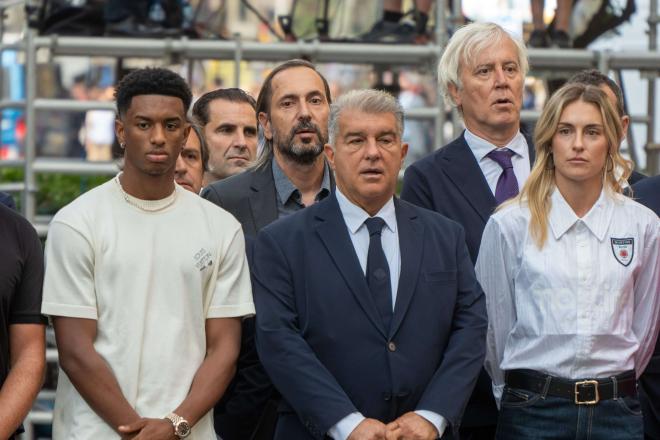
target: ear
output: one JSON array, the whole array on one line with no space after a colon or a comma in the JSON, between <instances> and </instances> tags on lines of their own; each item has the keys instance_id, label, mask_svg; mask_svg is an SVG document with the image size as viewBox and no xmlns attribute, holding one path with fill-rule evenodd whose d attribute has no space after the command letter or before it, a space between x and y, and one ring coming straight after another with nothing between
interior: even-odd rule
<instances>
[{"instance_id":1,"label":"ear","mask_svg":"<svg viewBox=\"0 0 660 440\"><path fill-rule=\"evenodd\" d=\"M125 142L124 137L125 133L124 132L124 126L123 122L118 115L115 119L115 133L118 143L120 143L121 144Z\"/></svg>"},{"instance_id":2,"label":"ear","mask_svg":"<svg viewBox=\"0 0 660 440\"><path fill-rule=\"evenodd\" d=\"M325 144L324 147L324 151L325 155L330 167L334 172L335 168L335 166L334 159L335 159L334 152L335 154L333 147L329 144Z\"/></svg>"},{"instance_id":3,"label":"ear","mask_svg":"<svg viewBox=\"0 0 660 440\"><path fill-rule=\"evenodd\" d=\"M260 125L261 125L263 129L264 137L268 140L272 140L273 136L272 135L272 131L270 122L268 117L266 113L262 112L258 112L258 121Z\"/></svg>"},{"instance_id":4,"label":"ear","mask_svg":"<svg viewBox=\"0 0 660 440\"><path fill-rule=\"evenodd\" d=\"M183 129L183 133L182 142L180 150L182 150L186 143L191 131L191 124L187 122L186 122L184 127Z\"/></svg>"},{"instance_id":5,"label":"ear","mask_svg":"<svg viewBox=\"0 0 660 440\"><path fill-rule=\"evenodd\" d=\"M448 86L448 91L454 103L459 108L462 104L461 95L458 89L458 88L454 83L450 83Z\"/></svg>"},{"instance_id":6,"label":"ear","mask_svg":"<svg viewBox=\"0 0 660 440\"><path fill-rule=\"evenodd\" d=\"M622 129L623 132L621 141L627 137L628 130L630 122L630 118L628 115L624 115L621 119Z\"/></svg>"},{"instance_id":7,"label":"ear","mask_svg":"<svg viewBox=\"0 0 660 440\"><path fill-rule=\"evenodd\" d=\"M404 143L401 144L401 164L403 167L403 163L407 155L409 147L409 144L404 142Z\"/></svg>"}]
</instances>

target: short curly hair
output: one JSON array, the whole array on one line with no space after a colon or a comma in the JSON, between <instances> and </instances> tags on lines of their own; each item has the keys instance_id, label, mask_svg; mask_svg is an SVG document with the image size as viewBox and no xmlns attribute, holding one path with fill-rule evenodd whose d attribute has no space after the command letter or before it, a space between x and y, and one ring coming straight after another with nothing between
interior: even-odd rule
<instances>
[{"instance_id":1,"label":"short curly hair","mask_svg":"<svg viewBox=\"0 0 660 440\"><path fill-rule=\"evenodd\" d=\"M118 114L120 117L124 115L130 107L133 96L148 95L160 95L169 96L180 98L183 104L185 113L187 113L192 101L192 94L188 85L184 79L179 75L172 71L164 68L154 67L149 67L132 71L122 78L117 85L114 94Z\"/></svg>"}]
</instances>

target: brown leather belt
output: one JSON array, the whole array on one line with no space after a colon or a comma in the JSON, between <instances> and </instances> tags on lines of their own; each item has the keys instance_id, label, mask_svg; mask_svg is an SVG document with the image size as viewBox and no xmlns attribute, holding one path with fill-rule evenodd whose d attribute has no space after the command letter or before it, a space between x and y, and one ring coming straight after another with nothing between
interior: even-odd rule
<instances>
[{"instance_id":1,"label":"brown leather belt","mask_svg":"<svg viewBox=\"0 0 660 440\"><path fill-rule=\"evenodd\" d=\"M578 405L595 405L601 400L605 400L623 396L636 396L637 390L636 377L634 371L629 371L613 377L601 379L571 380L552 376L532 370L510 370L505 372L505 382L508 387L522 389L536 393L569 399Z\"/></svg>"}]
</instances>

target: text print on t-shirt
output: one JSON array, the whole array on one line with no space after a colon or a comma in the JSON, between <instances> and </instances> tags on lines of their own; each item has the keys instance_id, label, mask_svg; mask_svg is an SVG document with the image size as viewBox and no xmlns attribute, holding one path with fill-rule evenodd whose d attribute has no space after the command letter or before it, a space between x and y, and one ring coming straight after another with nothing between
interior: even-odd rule
<instances>
[{"instance_id":1,"label":"text print on t-shirt","mask_svg":"<svg viewBox=\"0 0 660 440\"><path fill-rule=\"evenodd\" d=\"M194 255L195 265L200 271L204 270L206 267L210 267L213 263L212 258L212 254L204 248L202 248Z\"/></svg>"}]
</instances>

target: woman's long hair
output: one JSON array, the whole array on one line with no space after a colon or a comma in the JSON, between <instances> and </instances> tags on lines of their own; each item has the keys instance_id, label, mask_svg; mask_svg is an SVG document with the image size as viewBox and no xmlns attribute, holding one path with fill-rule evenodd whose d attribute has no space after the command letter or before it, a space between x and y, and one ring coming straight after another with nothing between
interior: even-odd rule
<instances>
[{"instance_id":1,"label":"woman's long hair","mask_svg":"<svg viewBox=\"0 0 660 440\"><path fill-rule=\"evenodd\" d=\"M580 84L567 84L554 93L546 104L536 126L534 136L536 159L529 177L518 196L505 204L526 202L530 211L530 232L539 249L543 247L547 239L548 217L551 206L550 196L555 186L555 169L552 152L552 142L558 126L562 112L570 104L579 100L595 105L599 109L603 122L605 136L608 143L608 155L603 172L603 186L607 192L622 193L624 184L632 172L632 163L621 156L619 146L624 134L620 119L615 108L602 90L595 86Z\"/></svg>"}]
</instances>

